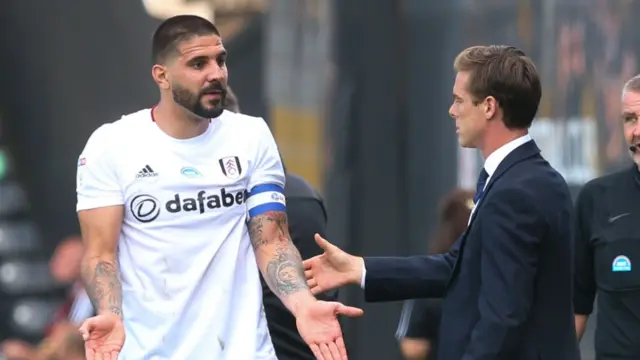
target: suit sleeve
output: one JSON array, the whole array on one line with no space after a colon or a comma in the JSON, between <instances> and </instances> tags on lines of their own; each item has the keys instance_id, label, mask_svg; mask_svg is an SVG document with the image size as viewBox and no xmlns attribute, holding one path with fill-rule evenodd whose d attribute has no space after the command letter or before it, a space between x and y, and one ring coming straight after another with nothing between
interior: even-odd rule
<instances>
[{"instance_id":1,"label":"suit sleeve","mask_svg":"<svg viewBox=\"0 0 640 360\"><path fill-rule=\"evenodd\" d=\"M473 329L468 347L463 360L493 360L499 358L519 345L521 338L520 328L528 318L532 303L538 260L538 251L540 241L548 230L548 226L543 216L536 208L536 204L530 195L518 189L505 189L493 194L492 198L486 202L482 209L483 215L476 224L480 226L482 246L481 261L481 289L478 303L480 318Z\"/></svg>"},{"instance_id":2,"label":"suit sleeve","mask_svg":"<svg viewBox=\"0 0 640 360\"><path fill-rule=\"evenodd\" d=\"M592 313L596 290L595 278L593 266L593 250L591 244L591 215L594 209L591 195L593 191L592 187L586 185L581 190L576 201L575 207L574 230L574 263L575 267L574 274L574 310L576 314L585 315L589 315Z\"/></svg>"},{"instance_id":3,"label":"suit sleeve","mask_svg":"<svg viewBox=\"0 0 640 360\"><path fill-rule=\"evenodd\" d=\"M462 237L462 235L454 244L448 253L426 256L400 257L364 257L366 271L365 286L365 301L370 302L393 301L405 300L415 298L443 297L457 257Z\"/></svg>"}]
</instances>

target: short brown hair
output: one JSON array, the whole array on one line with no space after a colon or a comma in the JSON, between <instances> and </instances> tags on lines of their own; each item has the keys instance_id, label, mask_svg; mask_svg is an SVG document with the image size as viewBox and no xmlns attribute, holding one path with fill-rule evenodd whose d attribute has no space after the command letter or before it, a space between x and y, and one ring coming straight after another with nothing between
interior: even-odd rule
<instances>
[{"instance_id":1,"label":"short brown hair","mask_svg":"<svg viewBox=\"0 0 640 360\"><path fill-rule=\"evenodd\" d=\"M503 112L503 120L506 127L510 129L525 129L530 127L538 109L542 93L540 79L536 67L523 51L511 46L497 45L476 46L465 49L457 56L454 62L454 71L459 72L470 72L469 90L474 99L474 105L489 96L494 97Z\"/></svg>"}]
</instances>

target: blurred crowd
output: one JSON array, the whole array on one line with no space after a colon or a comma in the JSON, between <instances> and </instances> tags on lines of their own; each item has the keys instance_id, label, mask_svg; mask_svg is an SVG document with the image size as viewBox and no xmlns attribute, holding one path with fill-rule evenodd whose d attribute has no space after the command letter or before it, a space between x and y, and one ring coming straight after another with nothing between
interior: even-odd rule
<instances>
[{"instance_id":1,"label":"blurred crowd","mask_svg":"<svg viewBox=\"0 0 640 360\"><path fill-rule=\"evenodd\" d=\"M78 331L79 324L93 313L93 309L80 281L80 265L83 253L83 245L80 237L74 236L63 240L57 247L49 263L49 267L52 280L66 291L66 297L50 315L43 330L45 336L40 342L33 344L22 339L12 338L3 341L0 345L0 357L9 360L79 360L84 359L84 343Z\"/></svg>"}]
</instances>

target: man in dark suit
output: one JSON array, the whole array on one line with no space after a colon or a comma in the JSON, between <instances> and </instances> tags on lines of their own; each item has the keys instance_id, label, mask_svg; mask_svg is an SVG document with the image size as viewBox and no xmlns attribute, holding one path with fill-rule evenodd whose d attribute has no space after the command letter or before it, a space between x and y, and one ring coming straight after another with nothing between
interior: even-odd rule
<instances>
[{"instance_id":1,"label":"man in dark suit","mask_svg":"<svg viewBox=\"0 0 640 360\"><path fill-rule=\"evenodd\" d=\"M440 330L438 360L579 360L579 353L573 320L572 289L571 197L565 180L545 160L527 132L537 111L541 95L541 86L535 66L520 49L504 46L478 46L463 50L455 60L456 77L450 114L454 118L461 146L480 149L485 160L478 182L476 197L468 228L447 254L401 258L363 258L349 255L316 235L316 241L325 250L324 254L304 262L309 285L318 292L352 283L359 283L365 290L366 300L371 302L403 300L413 298L444 297Z\"/></svg>"},{"instance_id":2,"label":"man in dark suit","mask_svg":"<svg viewBox=\"0 0 640 360\"><path fill-rule=\"evenodd\" d=\"M321 254L323 252L313 240L315 233L326 234L327 216L323 200L319 193L303 178L288 171L283 161L286 178L285 195L287 202L287 211L290 235L302 258L307 259ZM279 360L315 360L316 358L299 334L296 325L296 319L277 296L272 292L261 275L263 302L269 330L276 354ZM240 112L239 101L234 92L228 87L224 105L225 109L234 112ZM338 297L337 291L315 295L318 299L328 301L336 301Z\"/></svg>"}]
</instances>

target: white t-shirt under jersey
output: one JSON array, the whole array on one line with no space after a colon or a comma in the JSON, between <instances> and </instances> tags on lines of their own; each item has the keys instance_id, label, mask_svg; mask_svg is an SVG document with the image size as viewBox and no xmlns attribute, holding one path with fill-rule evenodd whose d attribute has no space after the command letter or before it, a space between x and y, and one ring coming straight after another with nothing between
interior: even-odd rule
<instances>
[{"instance_id":1,"label":"white t-shirt under jersey","mask_svg":"<svg viewBox=\"0 0 640 360\"><path fill-rule=\"evenodd\" d=\"M258 269L246 226L248 192L257 185L268 184L284 187L285 178L277 147L270 131L262 119L225 111L217 118L212 120L206 132L196 138L180 140L169 137L153 121L150 108L123 117L118 121L102 126L93 133L78 161L77 190L78 196L77 211L123 204L125 213L118 249L118 256L123 292L123 306L126 340L120 358L126 360L159 359L182 360L276 360L264 315Z\"/></svg>"}]
</instances>

